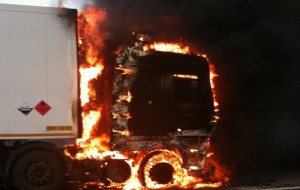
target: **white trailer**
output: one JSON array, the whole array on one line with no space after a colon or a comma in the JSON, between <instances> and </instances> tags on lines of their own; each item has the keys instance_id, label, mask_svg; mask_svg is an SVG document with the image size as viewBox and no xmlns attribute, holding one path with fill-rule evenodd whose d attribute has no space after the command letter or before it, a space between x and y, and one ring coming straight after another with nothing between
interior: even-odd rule
<instances>
[{"instance_id":1,"label":"white trailer","mask_svg":"<svg viewBox=\"0 0 300 190\"><path fill-rule=\"evenodd\" d=\"M81 130L81 115L79 95L79 78L77 60L77 11L73 9L66 9L0 4L0 167L0 174L6 178L10 177L17 188L35 190L35 189L52 190L57 189L63 183L64 175L67 170L67 163L61 150L66 145L74 142Z\"/></svg>"}]
</instances>

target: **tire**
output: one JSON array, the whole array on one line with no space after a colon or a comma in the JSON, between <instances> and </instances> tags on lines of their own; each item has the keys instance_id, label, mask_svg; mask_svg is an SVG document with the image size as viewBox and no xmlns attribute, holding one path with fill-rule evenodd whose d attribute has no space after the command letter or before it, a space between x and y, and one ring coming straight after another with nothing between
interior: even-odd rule
<instances>
[{"instance_id":1,"label":"tire","mask_svg":"<svg viewBox=\"0 0 300 190\"><path fill-rule=\"evenodd\" d=\"M145 175L144 171L145 167L147 164L150 158L155 155L160 153L162 151L154 151L156 152L152 152L146 155L142 160L139 167L138 172L138 177L140 182L142 186L146 187Z\"/></svg>"},{"instance_id":2,"label":"tire","mask_svg":"<svg viewBox=\"0 0 300 190\"><path fill-rule=\"evenodd\" d=\"M12 181L15 187L16 187L20 190L59 190L64 183L64 179L66 168L60 157L55 154L49 150L38 149L36 150L31 150L20 155L16 161L14 162L11 174Z\"/></svg>"},{"instance_id":3,"label":"tire","mask_svg":"<svg viewBox=\"0 0 300 190\"><path fill-rule=\"evenodd\" d=\"M152 186L153 182L164 186L165 185L175 185L181 183L174 179L175 175L179 180L178 176L182 176L183 172L182 164L181 162L175 154L177 154L175 152L164 150L158 150L148 153L142 160L140 166L138 170L138 177L141 184L143 186L147 188L152 188ZM156 164L153 164L152 159L156 160ZM175 168L177 165L178 169L176 171ZM163 160L158 160L160 158ZM147 183L150 182L150 184ZM146 170L147 167L147 172Z\"/></svg>"}]
</instances>

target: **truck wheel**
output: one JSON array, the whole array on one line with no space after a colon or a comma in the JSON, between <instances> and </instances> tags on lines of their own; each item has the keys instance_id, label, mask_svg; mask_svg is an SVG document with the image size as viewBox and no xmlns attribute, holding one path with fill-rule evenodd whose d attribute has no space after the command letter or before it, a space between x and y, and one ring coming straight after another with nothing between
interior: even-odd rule
<instances>
[{"instance_id":1,"label":"truck wheel","mask_svg":"<svg viewBox=\"0 0 300 190\"><path fill-rule=\"evenodd\" d=\"M145 156L141 162L140 166L138 171L139 179L142 185L146 187L151 188L154 186L152 185L157 183L162 185L171 184L175 185L180 182L176 181L174 177L176 174L176 179L177 179L181 178L178 176L182 176L183 172L182 164L176 153L175 153L171 151L167 151L161 150L163 151L156 151L152 152Z\"/></svg>"},{"instance_id":2,"label":"truck wheel","mask_svg":"<svg viewBox=\"0 0 300 190\"><path fill-rule=\"evenodd\" d=\"M38 149L40 150L32 150L21 155L18 158L15 162L12 169L11 176L13 183L18 189L23 190L53 190L58 189L64 184L65 167L63 163L60 158L50 151L46 150Z\"/></svg>"}]
</instances>

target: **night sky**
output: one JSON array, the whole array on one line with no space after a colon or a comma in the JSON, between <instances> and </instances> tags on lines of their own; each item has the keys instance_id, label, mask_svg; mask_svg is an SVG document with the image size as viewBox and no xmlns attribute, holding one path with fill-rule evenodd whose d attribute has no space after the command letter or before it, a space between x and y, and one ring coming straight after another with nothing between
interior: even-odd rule
<instances>
[{"instance_id":1,"label":"night sky","mask_svg":"<svg viewBox=\"0 0 300 190\"><path fill-rule=\"evenodd\" d=\"M215 66L219 76L216 81L218 98L220 105L220 127L214 144L217 156L223 164L241 170L268 168L300 168L300 119L299 88L300 82L299 78L300 48L300 0L287 0L283 1L275 0L270 1L254 0L153 0L147 1L129 0L97 0L96 6L107 11L107 20L100 28L107 32L104 51L107 56L121 45L129 45L132 41L132 32L149 34L154 41L179 41L191 46L193 50L207 54L210 60Z\"/></svg>"}]
</instances>

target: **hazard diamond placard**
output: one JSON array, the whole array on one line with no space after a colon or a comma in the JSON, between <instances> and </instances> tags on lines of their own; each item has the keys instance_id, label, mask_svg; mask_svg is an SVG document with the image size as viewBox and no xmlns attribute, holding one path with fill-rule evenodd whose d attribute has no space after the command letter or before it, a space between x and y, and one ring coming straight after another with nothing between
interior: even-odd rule
<instances>
[{"instance_id":1,"label":"hazard diamond placard","mask_svg":"<svg viewBox=\"0 0 300 190\"><path fill-rule=\"evenodd\" d=\"M51 106L46 103L46 102L42 100L35 106L35 110L41 114L43 117L51 108Z\"/></svg>"},{"instance_id":2,"label":"hazard diamond placard","mask_svg":"<svg viewBox=\"0 0 300 190\"><path fill-rule=\"evenodd\" d=\"M32 106L27 103L22 103L18 108L18 110L24 114L26 117L34 108Z\"/></svg>"}]
</instances>

